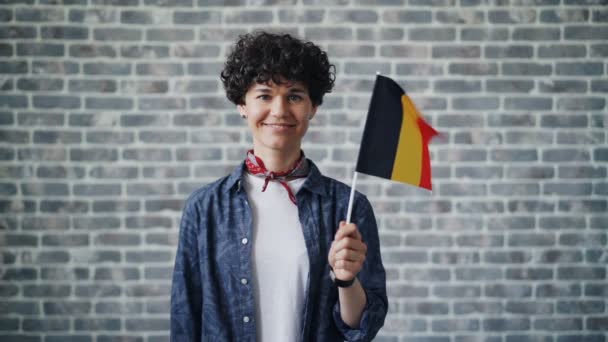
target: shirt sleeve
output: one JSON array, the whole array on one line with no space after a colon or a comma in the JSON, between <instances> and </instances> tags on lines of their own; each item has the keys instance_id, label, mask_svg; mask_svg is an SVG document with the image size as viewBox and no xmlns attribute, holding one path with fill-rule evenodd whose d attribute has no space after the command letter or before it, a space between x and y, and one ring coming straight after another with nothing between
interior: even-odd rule
<instances>
[{"instance_id":1,"label":"shirt sleeve","mask_svg":"<svg viewBox=\"0 0 608 342\"><path fill-rule=\"evenodd\" d=\"M388 309L388 301L386 291L386 274L382 263L380 249L378 229L372 207L367 199L364 195L358 194L359 195L356 199L352 222L357 225L362 237L368 248L365 262L361 270L357 276L365 292L367 299L362 314L359 327L354 329L347 325L341 318L339 301L338 299L333 309L333 317L336 325L347 341L371 341L376 335L383 325Z\"/></svg>"},{"instance_id":2,"label":"shirt sleeve","mask_svg":"<svg viewBox=\"0 0 608 342\"><path fill-rule=\"evenodd\" d=\"M201 278L199 266L198 241L198 215L194 203L189 199L186 203L181 220L178 244L172 281L171 299L170 342L192 342L201 340L202 300Z\"/></svg>"}]
</instances>

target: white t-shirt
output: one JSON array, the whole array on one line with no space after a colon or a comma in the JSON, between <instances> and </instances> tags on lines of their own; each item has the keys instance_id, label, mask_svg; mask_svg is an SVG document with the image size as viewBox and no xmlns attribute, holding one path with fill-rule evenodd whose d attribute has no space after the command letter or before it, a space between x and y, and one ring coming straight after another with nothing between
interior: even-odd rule
<instances>
[{"instance_id":1,"label":"white t-shirt","mask_svg":"<svg viewBox=\"0 0 608 342\"><path fill-rule=\"evenodd\" d=\"M287 190L277 181L270 181L263 193L264 178L253 176L245 171L244 184L253 216L253 286L255 298L256 314L255 318L258 341L270 342L299 341L305 296L310 265L297 207L289 198ZM300 190L306 178L300 178L287 182L294 195Z\"/></svg>"}]
</instances>

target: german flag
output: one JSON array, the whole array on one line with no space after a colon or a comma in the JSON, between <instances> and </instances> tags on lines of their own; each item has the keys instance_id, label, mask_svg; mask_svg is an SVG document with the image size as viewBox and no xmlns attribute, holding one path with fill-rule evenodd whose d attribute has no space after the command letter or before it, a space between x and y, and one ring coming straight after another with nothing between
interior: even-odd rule
<instances>
[{"instance_id":1,"label":"german flag","mask_svg":"<svg viewBox=\"0 0 608 342\"><path fill-rule=\"evenodd\" d=\"M439 133L425 122L413 103L402 88L392 79L381 75L377 75L364 130L356 168L357 172L401 182L432 190L430 160L428 148L428 141Z\"/></svg>"}]
</instances>

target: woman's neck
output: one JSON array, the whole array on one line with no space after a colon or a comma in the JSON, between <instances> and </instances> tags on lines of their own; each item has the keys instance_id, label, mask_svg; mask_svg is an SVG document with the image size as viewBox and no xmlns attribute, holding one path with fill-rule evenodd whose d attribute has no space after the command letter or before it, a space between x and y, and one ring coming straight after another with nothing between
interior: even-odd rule
<instances>
[{"instance_id":1,"label":"woman's neck","mask_svg":"<svg viewBox=\"0 0 608 342\"><path fill-rule=\"evenodd\" d=\"M292 151L284 151L264 149L254 149L254 153L258 158L262 159L265 166L268 171L277 172L282 172L290 170L298 160L301 156L301 152L300 148L295 149Z\"/></svg>"}]
</instances>

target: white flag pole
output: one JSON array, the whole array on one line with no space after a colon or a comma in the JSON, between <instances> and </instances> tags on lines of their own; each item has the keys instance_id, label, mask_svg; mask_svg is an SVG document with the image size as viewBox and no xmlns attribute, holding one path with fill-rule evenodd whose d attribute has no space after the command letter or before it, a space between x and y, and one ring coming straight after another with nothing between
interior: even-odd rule
<instances>
[{"instance_id":1,"label":"white flag pole","mask_svg":"<svg viewBox=\"0 0 608 342\"><path fill-rule=\"evenodd\" d=\"M353 177L351 186L351 190L349 200L346 222L348 225L351 221L352 207L353 206L355 190L356 186L357 174L358 174L355 170Z\"/></svg>"}]
</instances>

